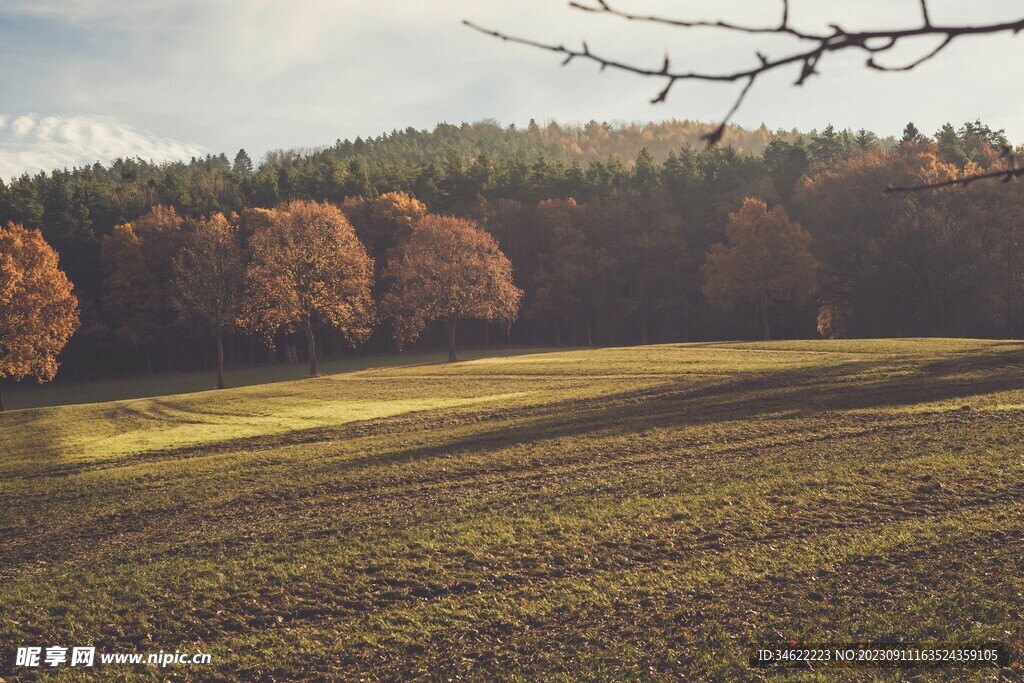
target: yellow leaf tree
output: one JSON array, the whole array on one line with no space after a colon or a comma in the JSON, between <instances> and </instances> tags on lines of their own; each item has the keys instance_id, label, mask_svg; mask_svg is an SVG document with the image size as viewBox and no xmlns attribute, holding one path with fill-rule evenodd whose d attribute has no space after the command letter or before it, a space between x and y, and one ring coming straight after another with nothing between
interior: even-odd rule
<instances>
[{"instance_id":1,"label":"yellow leaf tree","mask_svg":"<svg viewBox=\"0 0 1024 683\"><path fill-rule=\"evenodd\" d=\"M336 327L349 342L363 342L370 336L375 318L375 309L372 294L374 264L343 213L333 204L298 200L282 204L268 216L266 223L257 227L250 239L251 260L246 273L245 295L239 322L247 329L264 332L269 338L279 329L305 332L312 377L318 374L314 324L321 322Z\"/></svg>"},{"instance_id":2,"label":"yellow leaf tree","mask_svg":"<svg viewBox=\"0 0 1024 683\"><path fill-rule=\"evenodd\" d=\"M31 376L41 383L52 380L58 369L57 358L79 325L78 307L71 282L59 268L59 256L38 231L28 230L11 222L6 228L0 227L0 381L10 378L16 381ZM0 410L5 409L0 385Z\"/></svg>"},{"instance_id":3,"label":"yellow leaf tree","mask_svg":"<svg viewBox=\"0 0 1024 683\"><path fill-rule=\"evenodd\" d=\"M515 320L523 292L514 283L511 263L500 250L494 238L471 221L453 217L428 215L412 227L410 235L399 247L385 272L385 279L390 282L390 289L384 300L384 311L395 321L395 337L403 342L414 342L429 321L444 320L447 329L449 361L455 361L456 326L459 320L469 318L510 324Z\"/></svg>"},{"instance_id":4,"label":"yellow leaf tree","mask_svg":"<svg viewBox=\"0 0 1024 683\"><path fill-rule=\"evenodd\" d=\"M423 203L403 192L390 192L371 200L360 197L347 197L340 207L354 227L358 235L378 264L383 264L389 257L391 251L408 236L411 226L427 215L427 209Z\"/></svg>"},{"instance_id":5,"label":"yellow leaf tree","mask_svg":"<svg viewBox=\"0 0 1024 683\"><path fill-rule=\"evenodd\" d=\"M810 250L811 236L790 219L782 207L769 208L760 198L746 198L739 212L730 215L726 230L727 242L714 245L709 251L702 269L705 280L703 291L710 303L726 308L750 305L761 314L765 338L770 339L770 310L773 305L788 301L807 302L816 292L817 263Z\"/></svg>"}]
</instances>

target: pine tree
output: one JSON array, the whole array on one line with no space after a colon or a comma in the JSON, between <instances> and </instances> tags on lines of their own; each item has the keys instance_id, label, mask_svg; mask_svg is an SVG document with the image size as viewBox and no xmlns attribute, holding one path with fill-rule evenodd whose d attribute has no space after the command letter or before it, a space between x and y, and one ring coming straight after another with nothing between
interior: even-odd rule
<instances>
[{"instance_id":1,"label":"pine tree","mask_svg":"<svg viewBox=\"0 0 1024 683\"><path fill-rule=\"evenodd\" d=\"M234 159L232 169L235 174L243 178L250 176L253 172L253 164L251 159L244 149L240 149Z\"/></svg>"},{"instance_id":2,"label":"pine tree","mask_svg":"<svg viewBox=\"0 0 1024 683\"><path fill-rule=\"evenodd\" d=\"M916 126L913 122L909 122L904 129L901 141L901 144L915 143L923 141L925 137Z\"/></svg>"},{"instance_id":3,"label":"pine tree","mask_svg":"<svg viewBox=\"0 0 1024 683\"><path fill-rule=\"evenodd\" d=\"M658 181L658 170L647 148L643 147L640 151L636 159L634 173L635 180L637 188L642 192L648 193L652 191L656 188Z\"/></svg>"},{"instance_id":4,"label":"pine tree","mask_svg":"<svg viewBox=\"0 0 1024 683\"><path fill-rule=\"evenodd\" d=\"M856 134L853 140L853 144L859 149L863 151L869 151L878 148L879 144L877 136L872 132L862 128Z\"/></svg>"},{"instance_id":5,"label":"pine tree","mask_svg":"<svg viewBox=\"0 0 1024 683\"><path fill-rule=\"evenodd\" d=\"M944 161L955 165L962 169L971 160L965 148L964 141L954 128L950 123L946 123L936 132L935 137L939 152L940 158Z\"/></svg>"},{"instance_id":6,"label":"pine tree","mask_svg":"<svg viewBox=\"0 0 1024 683\"><path fill-rule=\"evenodd\" d=\"M837 133L834 127L830 124L819 134L812 134L810 147L816 161L831 165L847 156L843 139L841 135Z\"/></svg>"}]
</instances>

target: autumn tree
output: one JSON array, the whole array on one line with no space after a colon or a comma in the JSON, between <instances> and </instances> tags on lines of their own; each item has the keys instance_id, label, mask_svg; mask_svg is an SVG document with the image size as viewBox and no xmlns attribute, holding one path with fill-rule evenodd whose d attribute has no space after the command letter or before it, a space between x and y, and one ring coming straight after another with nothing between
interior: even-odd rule
<instances>
[{"instance_id":1,"label":"autumn tree","mask_svg":"<svg viewBox=\"0 0 1024 683\"><path fill-rule=\"evenodd\" d=\"M374 200L357 197L347 197L340 207L355 228L358 235L378 263L386 263L391 251L408 236L411 226L427 215L427 208L422 202L403 192L390 192L381 195Z\"/></svg>"},{"instance_id":2,"label":"autumn tree","mask_svg":"<svg viewBox=\"0 0 1024 683\"><path fill-rule=\"evenodd\" d=\"M407 238L412 226L424 218L427 214L427 209L424 204L415 198L403 192L389 192L380 196L373 202L372 213L374 223L382 237L386 236L382 241L389 249Z\"/></svg>"},{"instance_id":3,"label":"autumn tree","mask_svg":"<svg viewBox=\"0 0 1024 683\"><path fill-rule=\"evenodd\" d=\"M41 383L52 380L58 369L57 357L79 325L78 307L71 283L59 266L58 255L38 232L10 222L6 228L0 228L0 382L8 378L16 381L31 376ZM0 410L4 409L2 387L0 383Z\"/></svg>"},{"instance_id":4,"label":"autumn tree","mask_svg":"<svg viewBox=\"0 0 1024 683\"><path fill-rule=\"evenodd\" d=\"M193 224L174 263L173 303L184 321L198 323L207 329L215 340L217 352L217 389L224 388L224 362L223 333L234 325L240 311L245 271L242 250L237 227L231 224L223 214L217 213L208 219L202 218Z\"/></svg>"},{"instance_id":5,"label":"autumn tree","mask_svg":"<svg viewBox=\"0 0 1024 683\"><path fill-rule=\"evenodd\" d=\"M768 208L764 201L751 197L745 200L739 212L730 215L726 228L727 242L714 245L709 251L702 269L705 279L703 291L709 301L724 308L751 306L761 314L765 338L770 339L770 311L773 305L790 301L805 303L815 293L817 263L810 250L811 236L797 224L792 222L782 207Z\"/></svg>"},{"instance_id":6,"label":"autumn tree","mask_svg":"<svg viewBox=\"0 0 1024 683\"><path fill-rule=\"evenodd\" d=\"M879 149L864 153L831 167L817 168L796 190L792 205L793 215L812 236L816 254L825 265L819 276L820 302L842 312L842 326L847 333L860 336L940 333L933 316L920 316L931 304L929 292L919 287L928 279L945 282L940 273L953 262L977 254L989 218L976 221L971 230L975 235L962 234L963 241L950 236L949 231L961 231L965 222L955 215L965 208L947 205L961 194L942 191L879 197L878 188L893 185L912 186L939 183L959 176L959 168L940 160L935 142L908 142L890 151ZM1013 203L993 199L988 205L1005 207ZM964 290L974 286L974 276L964 279ZM913 218L916 214L927 214L926 221ZM966 276L966 269L954 269ZM918 284L908 277L914 273Z\"/></svg>"},{"instance_id":7,"label":"autumn tree","mask_svg":"<svg viewBox=\"0 0 1024 683\"><path fill-rule=\"evenodd\" d=\"M152 348L164 339L180 319L173 305L171 286L174 279L174 258L180 250L183 238L183 220L172 207L158 205L132 222L116 226L110 235L104 237L101 242L101 262L104 275L103 304L104 311L114 323L114 334L121 343L135 349L147 349L147 369L152 369Z\"/></svg>"},{"instance_id":8,"label":"autumn tree","mask_svg":"<svg viewBox=\"0 0 1024 683\"><path fill-rule=\"evenodd\" d=\"M516 317L523 291L514 285L511 263L501 251L495 239L471 221L454 217L429 215L412 227L409 237L398 248L396 255L389 263L384 276L390 283L390 290L384 299L383 305L387 315L395 321L395 337L403 342L414 342L428 322L442 319L446 327L450 363L455 361L456 329L459 319L473 319L511 324Z\"/></svg>"},{"instance_id":9,"label":"autumn tree","mask_svg":"<svg viewBox=\"0 0 1024 683\"><path fill-rule=\"evenodd\" d=\"M333 204L297 200L282 204L271 215L266 225L257 227L250 241L251 260L245 277L245 296L240 322L248 329L261 331L271 337L279 328L291 332L301 328L306 336L311 376L317 376L317 357L314 325L324 323L337 328L349 342L363 342L369 337L375 317L375 309L372 294L374 264L344 214Z\"/></svg>"}]
</instances>

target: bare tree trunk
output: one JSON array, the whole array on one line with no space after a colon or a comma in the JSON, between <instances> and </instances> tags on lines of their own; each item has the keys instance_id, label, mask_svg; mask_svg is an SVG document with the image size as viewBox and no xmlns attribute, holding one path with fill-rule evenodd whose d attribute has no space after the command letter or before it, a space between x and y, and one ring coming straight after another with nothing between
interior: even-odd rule
<instances>
[{"instance_id":1,"label":"bare tree trunk","mask_svg":"<svg viewBox=\"0 0 1024 683\"><path fill-rule=\"evenodd\" d=\"M456 362L457 359L455 350L456 340L456 318L452 316L449 316L446 321L448 336L448 362Z\"/></svg>"},{"instance_id":2,"label":"bare tree trunk","mask_svg":"<svg viewBox=\"0 0 1024 683\"><path fill-rule=\"evenodd\" d=\"M761 307L762 313L762 317L764 337L765 340L770 340L771 338L769 319L769 313L767 304Z\"/></svg>"},{"instance_id":3,"label":"bare tree trunk","mask_svg":"<svg viewBox=\"0 0 1024 683\"><path fill-rule=\"evenodd\" d=\"M0 382L0 412L4 412L6 410L3 398L3 389L2 382Z\"/></svg>"},{"instance_id":4,"label":"bare tree trunk","mask_svg":"<svg viewBox=\"0 0 1024 683\"><path fill-rule=\"evenodd\" d=\"M314 377L318 376L316 349L315 344L315 339L310 319L308 317L305 322L305 328L310 366L310 377Z\"/></svg>"},{"instance_id":5,"label":"bare tree trunk","mask_svg":"<svg viewBox=\"0 0 1024 683\"><path fill-rule=\"evenodd\" d=\"M222 335L222 330L217 328L215 335L217 350L217 389L224 389L224 353Z\"/></svg>"}]
</instances>

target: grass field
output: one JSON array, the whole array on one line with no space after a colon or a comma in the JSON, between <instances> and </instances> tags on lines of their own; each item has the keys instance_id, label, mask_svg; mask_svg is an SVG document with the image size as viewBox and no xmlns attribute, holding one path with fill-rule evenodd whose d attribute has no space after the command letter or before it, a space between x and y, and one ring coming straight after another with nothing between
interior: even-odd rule
<instances>
[{"instance_id":1,"label":"grass field","mask_svg":"<svg viewBox=\"0 0 1024 683\"><path fill-rule=\"evenodd\" d=\"M59 381L40 385L28 380L4 388L4 397L8 409L21 409L85 403L107 402L135 398L144 398L205 391L216 388L216 379L213 370L198 372L157 373L121 378L86 381ZM421 352L397 354L367 354L349 357L319 359L319 370L324 375L346 373L375 368L439 363L447 359L447 352ZM281 363L256 365L227 366L225 378L228 388L297 380L308 377L309 367L306 362L294 364ZM537 351L521 349L460 350L459 357L469 360L484 357L520 354Z\"/></svg>"},{"instance_id":2,"label":"grass field","mask_svg":"<svg viewBox=\"0 0 1024 683\"><path fill-rule=\"evenodd\" d=\"M103 652L203 651L213 655L212 667L107 666L90 670L95 679L340 680L993 680L1018 677L1020 668L881 671L845 668L783 676L749 668L749 647L768 640L1004 642L1019 661L1024 640L1024 343L1011 342L903 340L680 345L514 355L452 364L399 365L315 379L107 403L18 410L0 416L0 678L8 678L15 645L95 645ZM81 680L81 669L62 668L46 678Z\"/></svg>"}]
</instances>

